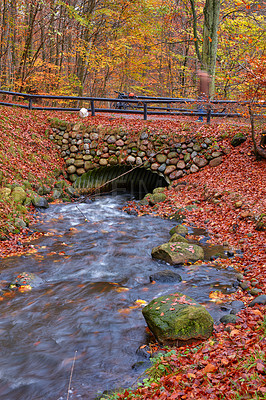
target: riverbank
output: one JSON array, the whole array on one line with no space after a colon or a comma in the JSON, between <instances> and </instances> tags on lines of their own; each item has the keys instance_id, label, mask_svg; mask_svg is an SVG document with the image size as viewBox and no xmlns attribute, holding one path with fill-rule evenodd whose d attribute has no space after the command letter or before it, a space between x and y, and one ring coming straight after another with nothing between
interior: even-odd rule
<instances>
[{"instance_id":1,"label":"riverbank","mask_svg":"<svg viewBox=\"0 0 266 400\"><path fill-rule=\"evenodd\" d=\"M251 151L252 145L248 139L243 145L232 149L222 164L214 168L207 167L199 172L177 182L166 192L167 198L164 203L158 203L154 206L140 206L132 202L128 208L132 213L132 209L140 215L151 213L167 218L182 214L184 224L207 229L212 242L227 246L236 257L219 261L225 266L233 266L240 274L240 286L233 294L224 295L217 290L212 300L222 304L236 300L243 301L245 308L237 314L238 319L236 324L221 324L216 326L212 338L200 346L187 346L175 349L174 354L156 361L154 366L149 370L146 385L132 392L128 390L114 399L231 399L266 399L266 371L265 354L266 344L265 305L248 306L259 294L266 294L266 262L265 227L257 223L264 218L266 207L266 160L256 161ZM237 255L236 250L243 252L241 256ZM163 372L155 374L158 369Z\"/></svg>"},{"instance_id":2,"label":"riverbank","mask_svg":"<svg viewBox=\"0 0 266 400\"><path fill-rule=\"evenodd\" d=\"M186 119L162 121L135 121L104 116L106 117L89 118L87 122L109 126L115 126L119 124L128 129L129 133L146 128L166 133L170 130L185 134L197 134L219 140L229 151L222 164L213 168L207 167L176 182L165 193L167 197L166 201L155 206L137 206L133 202L128 206L140 215L150 213L166 218L171 218L182 208L183 220L185 224L203 227L209 232L212 242L227 245L231 251L241 250L243 256L221 261L233 266L243 275L242 286L234 293L225 297L217 293L216 301L242 300L246 307L259 293L266 294L265 262L266 263L264 222L266 191L265 183L266 173L266 160L256 161L252 151L252 144L250 138L236 148L230 145L230 140L240 129L247 134L249 130L248 125L229 124L212 122L210 126ZM237 325L216 325L213 337L198 347L189 347L176 349L176 353L161 362L165 367L161 376L152 379L147 386L141 387L135 393L127 392L115 398L168 399L265 399L266 393L265 370L265 306L247 307L238 314ZM24 185L27 180L31 186L37 185L48 179L54 180L63 179L63 162L60 158L56 148L48 138L49 126L48 117L56 117L71 121L78 121L78 115L57 113L50 114L14 109L2 109L1 118L1 125L3 133L1 144L1 186L15 184ZM0 242L0 257L26 252L32 238L38 236L27 227L16 233L8 232L8 239ZM1 227L5 227L10 217L14 218L16 211L11 204L1 201ZM35 219L34 208L29 207L26 212L30 222Z\"/></svg>"}]
</instances>

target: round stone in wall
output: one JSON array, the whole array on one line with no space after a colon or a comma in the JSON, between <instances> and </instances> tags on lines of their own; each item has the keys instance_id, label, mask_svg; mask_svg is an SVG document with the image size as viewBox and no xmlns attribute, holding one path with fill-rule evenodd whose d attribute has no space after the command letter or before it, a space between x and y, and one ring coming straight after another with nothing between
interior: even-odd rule
<instances>
[{"instance_id":1,"label":"round stone in wall","mask_svg":"<svg viewBox=\"0 0 266 400\"><path fill-rule=\"evenodd\" d=\"M193 145L193 150L197 152L200 152L201 150L201 149L200 145L196 144Z\"/></svg>"},{"instance_id":2,"label":"round stone in wall","mask_svg":"<svg viewBox=\"0 0 266 400\"><path fill-rule=\"evenodd\" d=\"M98 140L99 136L98 133L93 132L93 133L90 134L90 139L93 140Z\"/></svg>"},{"instance_id":3,"label":"round stone in wall","mask_svg":"<svg viewBox=\"0 0 266 400\"><path fill-rule=\"evenodd\" d=\"M100 165L102 166L106 166L108 163L107 159L101 158L99 162Z\"/></svg>"},{"instance_id":4,"label":"round stone in wall","mask_svg":"<svg viewBox=\"0 0 266 400\"><path fill-rule=\"evenodd\" d=\"M84 168L78 168L76 172L77 174L77 175L81 176L82 175L86 172Z\"/></svg>"},{"instance_id":5,"label":"round stone in wall","mask_svg":"<svg viewBox=\"0 0 266 400\"><path fill-rule=\"evenodd\" d=\"M176 165L178 162L178 158L173 158L171 159L170 160L170 164L172 165Z\"/></svg>"},{"instance_id":6,"label":"round stone in wall","mask_svg":"<svg viewBox=\"0 0 266 400\"><path fill-rule=\"evenodd\" d=\"M134 156L129 155L126 160L128 163L135 163L136 159Z\"/></svg>"},{"instance_id":7,"label":"round stone in wall","mask_svg":"<svg viewBox=\"0 0 266 400\"><path fill-rule=\"evenodd\" d=\"M163 165L162 163L158 169L159 172L164 172L166 168L166 164L164 163Z\"/></svg>"},{"instance_id":8,"label":"round stone in wall","mask_svg":"<svg viewBox=\"0 0 266 400\"><path fill-rule=\"evenodd\" d=\"M155 163L154 162L151 166L151 170L155 171L158 170L158 169L160 165L161 164Z\"/></svg>"},{"instance_id":9,"label":"round stone in wall","mask_svg":"<svg viewBox=\"0 0 266 400\"><path fill-rule=\"evenodd\" d=\"M70 147L70 150L72 153L76 153L78 150L77 146L73 145Z\"/></svg>"},{"instance_id":10,"label":"round stone in wall","mask_svg":"<svg viewBox=\"0 0 266 400\"><path fill-rule=\"evenodd\" d=\"M156 158L157 162L161 164L165 163L165 162L167 158L167 156L163 154L159 154L155 156L157 157Z\"/></svg>"},{"instance_id":11,"label":"round stone in wall","mask_svg":"<svg viewBox=\"0 0 266 400\"><path fill-rule=\"evenodd\" d=\"M191 168L190 166L190 171L191 173L195 173L199 171L199 168L194 164L192 164Z\"/></svg>"},{"instance_id":12,"label":"round stone in wall","mask_svg":"<svg viewBox=\"0 0 266 400\"><path fill-rule=\"evenodd\" d=\"M194 163L200 168L205 166L209 163L208 162L206 159L202 157L196 156L193 160Z\"/></svg>"},{"instance_id":13,"label":"round stone in wall","mask_svg":"<svg viewBox=\"0 0 266 400\"><path fill-rule=\"evenodd\" d=\"M74 164L75 160L74 158L68 158L66 161L66 165L69 165L67 166Z\"/></svg>"},{"instance_id":14,"label":"round stone in wall","mask_svg":"<svg viewBox=\"0 0 266 400\"><path fill-rule=\"evenodd\" d=\"M181 170L177 170L173 172L169 175L169 178L172 180L178 179L182 177L183 177L183 171Z\"/></svg>"},{"instance_id":15,"label":"round stone in wall","mask_svg":"<svg viewBox=\"0 0 266 400\"><path fill-rule=\"evenodd\" d=\"M176 168L177 167L179 169L184 169L185 167L185 162L180 160L177 164Z\"/></svg>"},{"instance_id":16,"label":"round stone in wall","mask_svg":"<svg viewBox=\"0 0 266 400\"><path fill-rule=\"evenodd\" d=\"M169 152L168 157L169 159L176 158L177 157L177 153L175 152Z\"/></svg>"},{"instance_id":17,"label":"round stone in wall","mask_svg":"<svg viewBox=\"0 0 266 400\"><path fill-rule=\"evenodd\" d=\"M144 140L148 138L148 133L147 132L143 132L142 134L141 132L140 139L143 140Z\"/></svg>"},{"instance_id":18,"label":"round stone in wall","mask_svg":"<svg viewBox=\"0 0 266 400\"><path fill-rule=\"evenodd\" d=\"M76 171L76 167L74 165L70 165L67 169L68 174L74 174Z\"/></svg>"},{"instance_id":19,"label":"round stone in wall","mask_svg":"<svg viewBox=\"0 0 266 400\"><path fill-rule=\"evenodd\" d=\"M211 154L213 158L216 158L221 156L223 154L219 151L216 151Z\"/></svg>"},{"instance_id":20,"label":"round stone in wall","mask_svg":"<svg viewBox=\"0 0 266 400\"><path fill-rule=\"evenodd\" d=\"M116 137L112 135L108 137L107 142L109 144L114 144L116 141Z\"/></svg>"},{"instance_id":21,"label":"round stone in wall","mask_svg":"<svg viewBox=\"0 0 266 400\"><path fill-rule=\"evenodd\" d=\"M85 166L84 165L84 160L82 159L77 159L79 160L75 160L74 165L78 168Z\"/></svg>"},{"instance_id":22,"label":"round stone in wall","mask_svg":"<svg viewBox=\"0 0 266 400\"><path fill-rule=\"evenodd\" d=\"M176 166L174 165L169 165L171 166L167 166L164 173L166 174L164 175L168 175L170 174L174 171L176 170Z\"/></svg>"},{"instance_id":23,"label":"round stone in wall","mask_svg":"<svg viewBox=\"0 0 266 400\"><path fill-rule=\"evenodd\" d=\"M87 170L92 169L92 165L91 161L85 161L84 167L85 171L89 171Z\"/></svg>"}]
</instances>

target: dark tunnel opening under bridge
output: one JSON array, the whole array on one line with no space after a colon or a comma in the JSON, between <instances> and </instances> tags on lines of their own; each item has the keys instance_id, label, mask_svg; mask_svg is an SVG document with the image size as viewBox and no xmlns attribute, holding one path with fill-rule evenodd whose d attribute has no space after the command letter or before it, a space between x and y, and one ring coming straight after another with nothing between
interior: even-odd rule
<instances>
[{"instance_id":1,"label":"dark tunnel opening under bridge","mask_svg":"<svg viewBox=\"0 0 266 400\"><path fill-rule=\"evenodd\" d=\"M167 187L168 185L166 178L162 175L142 167L118 166L111 166L107 167L102 167L88 171L77 179L73 185L75 189L79 189L82 194L93 194L114 193L112 194L129 193L139 199L151 192L158 187Z\"/></svg>"}]
</instances>

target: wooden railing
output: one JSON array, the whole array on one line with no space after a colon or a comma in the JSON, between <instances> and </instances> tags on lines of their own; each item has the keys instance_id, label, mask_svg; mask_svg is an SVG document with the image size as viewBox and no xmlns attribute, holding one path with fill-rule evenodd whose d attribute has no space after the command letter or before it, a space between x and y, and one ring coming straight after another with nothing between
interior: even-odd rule
<instances>
[{"instance_id":1,"label":"wooden railing","mask_svg":"<svg viewBox=\"0 0 266 400\"><path fill-rule=\"evenodd\" d=\"M0 90L0 94L4 97L11 96L11 101L0 101L0 105L5 106L14 107L15 106L31 110L62 111L79 111L81 107L87 108L93 117L99 112L104 113L115 113L138 114L142 114L145 121L149 115L178 115L206 117L208 124L212 117L242 117L244 114L240 109L251 103L247 101L241 102L229 100L211 100L207 102L203 100L186 98L176 98L158 97L138 96L134 99L108 98L95 97L65 96L43 95L22 93ZM44 106L37 103L49 101L60 103L64 101L66 104L64 107L52 106ZM253 106L261 107L265 107L265 103L252 103ZM127 105L122 109L114 107L117 103ZM19 103L15 102L17 98L21 98L25 102L29 104ZM76 107L68 107L67 105L74 102L76 103ZM230 111L232 107L238 109ZM223 108L219 111L217 107Z\"/></svg>"}]
</instances>

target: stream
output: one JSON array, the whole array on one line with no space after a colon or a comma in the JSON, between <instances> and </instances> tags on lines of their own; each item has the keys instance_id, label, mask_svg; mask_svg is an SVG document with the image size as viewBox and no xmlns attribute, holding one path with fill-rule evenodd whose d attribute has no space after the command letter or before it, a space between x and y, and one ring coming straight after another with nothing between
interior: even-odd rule
<instances>
[{"instance_id":1,"label":"stream","mask_svg":"<svg viewBox=\"0 0 266 400\"><path fill-rule=\"evenodd\" d=\"M32 227L48 234L33 242L30 254L0 260L0 280L10 282L15 276L24 271L35 273L43 279L43 284L27 293L17 293L15 297L1 301L0 338L0 400L66 400L71 370L75 358L69 396L71 400L81 399L92 400L103 391L132 385L143 371L131 367L143 359L135 351L147 341L146 325L140 307L136 308L136 300L150 301L155 297L179 291L194 298L206 307L217 323L224 313L220 305L209 301L209 291L220 290L226 293L233 291L232 285L235 280L234 269L220 269L216 267L193 265L175 268L151 257L152 248L170 240L169 230L177 223L150 216L138 217L121 211L130 196L125 194L114 196L102 196L91 202L50 205L49 209L40 213L40 222ZM182 283L150 283L149 276L153 273L164 269L173 269L181 275ZM207 234L199 236L208 255Z\"/></svg>"}]
</instances>

